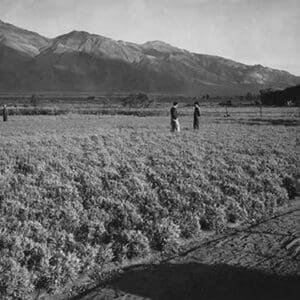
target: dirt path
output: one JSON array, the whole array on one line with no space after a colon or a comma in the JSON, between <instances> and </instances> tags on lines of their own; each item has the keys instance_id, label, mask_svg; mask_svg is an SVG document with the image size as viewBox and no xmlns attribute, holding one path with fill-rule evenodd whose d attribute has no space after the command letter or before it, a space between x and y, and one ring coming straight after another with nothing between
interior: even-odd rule
<instances>
[{"instance_id":1,"label":"dirt path","mask_svg":"<svg viewBox=\"0 0 300 300\"><path fill-rule=\"evenodd\" d=\"M77 297L76 299L90 300L111 299L238 299L298 299L300 292L300 273L299 264L300 256L299 252L300 246L299 236L300 201L296 201L292 206L281 211L273 217L251 226L233 229L225 234L202 241L178 255L156 265L127 268L120 278L113 281L107 286L93 290L84 296Z\"/></svg>"}]
</instances>

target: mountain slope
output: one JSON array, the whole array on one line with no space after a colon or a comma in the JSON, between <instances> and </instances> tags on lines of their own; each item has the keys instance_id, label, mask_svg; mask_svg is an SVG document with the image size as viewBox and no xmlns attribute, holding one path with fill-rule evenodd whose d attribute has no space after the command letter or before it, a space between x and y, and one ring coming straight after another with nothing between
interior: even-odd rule
<instances>
[{"instance_id":1,"label":"mountain slope","mask_svg":"<svg viewBox=\"0 0 300 300\"><path fill-rule=\"evenodd\" d=\"M0 21L0 89L4 91L14 90L49 91L76 90L80 91L129 92L139 91L169 93L188 93L193 94L202 93L231 94L244 93L249 91L255 92L264 87L281 88L300 83L300 78L292 75L287 72L267 68L260 65L250 66L220 57L193 53L159 41L151 41L140 45L122 41L118 41L102 36L81 31L75 31L50 39L43 37L36 33L25 30Z\"/></svg>"},{"instance_id":2,"label":"mountain slope","mask_svg":"<svg viewBox=\"0 0 300 300\"><path fill-rule=\"evenodd\" d=\"M32 57L39 54L40 50L50 45L51 40L41 36L39 34L19 28L7 23L5 23L0 20L0 45L2 46L4 45L10 48L14 49L27 55Z\"/></svg>"}]
</instances>

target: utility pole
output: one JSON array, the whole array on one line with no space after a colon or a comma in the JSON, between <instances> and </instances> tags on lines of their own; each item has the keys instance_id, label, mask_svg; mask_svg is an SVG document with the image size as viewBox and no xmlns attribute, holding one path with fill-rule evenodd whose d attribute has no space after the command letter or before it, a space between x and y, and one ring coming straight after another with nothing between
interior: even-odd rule
<instances>
[{"instance_id":1,"label":"utility pole","mask_svg":"<svg viewBox=\"0 0 300 300\"><path fill-rule=\"evenodd\" d=\"M262 102L260 102L260 116L262 119Z\"/></svg>"}]
</instances>

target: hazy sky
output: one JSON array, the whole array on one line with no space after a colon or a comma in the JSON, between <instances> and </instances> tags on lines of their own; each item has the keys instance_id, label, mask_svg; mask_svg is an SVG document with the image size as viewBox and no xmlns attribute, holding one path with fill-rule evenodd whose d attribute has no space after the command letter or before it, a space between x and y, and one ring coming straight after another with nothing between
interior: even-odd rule
<instances>
[{"instance_id":1,"label":"hazy sky","mask_svg":"<svg viewBox=\"0 0 300 300\"><path fill-rule=\"evenodd\" d=\"M271 67L287 70L300 76L300 0L0 0L0 19L24 28L35 31L48 37L52 37L74 30L82 30L122 40L140 43L150 40L162 40L176 46L195 52L219 55L249 64L260 64Z\"/></svg>"}]
</instances>

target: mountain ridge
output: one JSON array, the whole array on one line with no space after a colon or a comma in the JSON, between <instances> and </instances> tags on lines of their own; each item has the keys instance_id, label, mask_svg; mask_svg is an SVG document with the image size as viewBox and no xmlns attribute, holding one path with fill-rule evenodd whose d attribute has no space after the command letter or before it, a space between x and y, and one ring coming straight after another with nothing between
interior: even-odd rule
<instances>
[{"instance_id":1,"label":"mountain ridge","mask_svg":"<svg viewBox=\"0 0 300 300\"><path fill-rule=\"evenodd\" d=\"M55 90L62 91L66 90L116 92L129 92L142 91L146 92L181 93L195 94L208 92L218 94L234 94L250 92L257 92L264 87L283 88L300 83L300 77L295 76L286 71L273 69L259 65L247 65L233 60L218 56L191 52L187 50L178 48L162 41L155 40L139 44L112 39L101 35L75 30L50 39L31 31L0 21L0 89L4 91L14 90L51 91Z\"/></svg>"}]
</instances>

